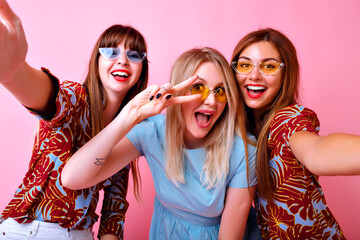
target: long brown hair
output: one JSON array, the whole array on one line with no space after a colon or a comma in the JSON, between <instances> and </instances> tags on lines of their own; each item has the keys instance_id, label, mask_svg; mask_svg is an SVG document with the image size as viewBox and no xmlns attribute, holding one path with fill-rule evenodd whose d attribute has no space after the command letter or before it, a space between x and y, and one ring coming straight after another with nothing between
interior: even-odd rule
<instances>
[{"instance_id":1,"label":"long brown hair","mask_svg":"<svg viewBox=\"0 0 360 240\"><path fill-rule=\"evenodd\" d=\"M124 41L124 47L129 49L147 52L146 42L143 36L137 30L130 26L118 25L113 25L103 32L97 41L93 49L89 63L87 75L83 84L88 94L90 102L90 109L92 138L104 128L103 110L106 106L106 92L100 79L98 61L100 54L98 49L101 47L115 47L123 41ZM138 81L127 93L118 111L118 112L137 94L146 88L148 81L148 62L146 58L142 63L142 71ZM135 196L138 200L140 195L141 181L138 166L138 158L130 164L134 183L134 190Z\"/></svg>"},{"instance_id":2,"label":"long brown hair","mask_svg":"<svg viewBox=\"0 0 360 240\"><path fill-rule=\"evenodd\" d=\"M268 148L268 144L269 126L276 112L287 106L299 102L299 65L296 50L293 44L285 35L278 31L271 28L267 28L251 32L241 39L236 46L233 53L231 62L238 60L239 56L243 50L252 44L263 41L269 42L273 44L279 52L281 59L285 66L282 70L282 85L277 95L269 108L262 116L262 124L256 129L254 116L252 110L246 106L245 106L247 118L245 121L247 130L257 138L257 170L258 182L257 191L260 196L272 201L274 189L274 183L270 174L269 163L270 158ZM236 75L235 71L232 72Z\"/></svg>"}]
</instances>

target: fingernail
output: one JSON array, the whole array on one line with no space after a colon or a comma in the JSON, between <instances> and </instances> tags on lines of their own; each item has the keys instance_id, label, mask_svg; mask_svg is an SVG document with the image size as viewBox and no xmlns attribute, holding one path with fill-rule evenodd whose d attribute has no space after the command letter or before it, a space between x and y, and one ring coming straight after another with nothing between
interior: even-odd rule
<instances>
[{"instance_id":1,"label":"fingernail","mask_svg":"<svg viewBox=\"0 0 360 240\"><path fill-rule=\"evenodd\" d=\"M160 93L159 92L156 96L156 98L160 98L162 94Z\"/></svg>"},{"instance_id":2,"label":"fingernail","mask_svg":"<svg viewBox=\"0 0 360 240\"><path fill-rule=\"evenodd\" d=\"M148 99L151 101L153 100L154 96L152 96Z\"/></svg>"},{"instance_id":3,"label":"fingernail","mask_svg":"<svg viewBox=\"0 0 360 240\"><path fill-rule=\"evenodd\" d=\"M166 98L167 100L171 98L173 96L171 95L167 95Z\"/></svg>"}]
</instances>

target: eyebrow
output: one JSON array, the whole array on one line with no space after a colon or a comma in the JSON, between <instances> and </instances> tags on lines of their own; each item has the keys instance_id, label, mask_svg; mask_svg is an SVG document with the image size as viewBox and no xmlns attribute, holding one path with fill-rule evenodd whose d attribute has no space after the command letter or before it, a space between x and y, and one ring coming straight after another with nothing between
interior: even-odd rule
<instances>
[{"instance_id":1,"label":"eyebrow","mask_svg":"<svg viewBox=\"0 0 360 240\"><path fill-rule=\"evenodd\" d=\"M266 59L262 59L261 61L265 61L272 60L279 62L280 62L280 61L274 58L264 58ZM252 61L252 59L244 56L241 56L237 59L239 60L240 59L244 59Z\"/></svg>"},{"instance_id":2,"label":"eyebrow","mask_svg":"<svg viewBox=\"0 0 360 240\"><path fill-rule=\"evenodd\" d=\"M207 81L203 78L198 75L198 79L207 83Z\"/></svg>"},{"instance_id":3,"label":"eyebrow","mask_svg":"<svg viewBox=\"0 0 360 240\"><path fill-rule=\"evenodd\" d=\"M201 83L206 85L207 87L208 82L203 78L198 75L198 80L200 80L203 82L197 82L197 81L192 85L195 85ZM223 82L218 84L217 84L215 88L222 87L224 87L224 83Z\"/></svg>"}]
</instances>

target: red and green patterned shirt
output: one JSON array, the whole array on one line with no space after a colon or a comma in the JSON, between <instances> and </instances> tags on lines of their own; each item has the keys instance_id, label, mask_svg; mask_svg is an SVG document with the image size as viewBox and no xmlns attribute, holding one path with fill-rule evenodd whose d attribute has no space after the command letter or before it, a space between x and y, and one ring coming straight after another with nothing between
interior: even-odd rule
<instances>
[{"instance_id":1,"label":"red and green patterned shirt","mask_svg":"<svg viewBox=\"0 0 360 240\"><path fill-rule=\"evenodd\" d=\"M298 131L307 131L317 133L319 132L320 124L316 114L312 110L296 105L291 105L277 112L270 126L268 142L268 148L271 154L269 163L271 176L275 183L274 202L269 202L257 196L255 202L259 225L264 239L345 239L341 229L327 205L318 177L310 172L307 168L296 159L291 150L289 144L289 140L292 134Z\"/></svg>"},{"instance_id":2,"label":"red and green patterned shirt","mask_svg":"<svg viewBox=\"0 0 360 240\"><path fill-rule=\"evenodd\" d=\"M39 131L36 137L28 171L13 198L3 212L0 219L0 223L10 217L23 224L35 220L58 223L61 227L81 230L91 228L99 217L95 212L100 190L104 189L104 197L101 221L99 231L99 236L110 232L123 239L123 228L125 215L128 205L126 198L129 168L128 166L107 180L90 188L76 191L63 187L60 178L61 171L70 157L91 138L90 113L88 96L83 86L78 83L66 81L59 84L59 80L47 70L43 69L59 88L56 100L56 115L50 120L46 120L36 113L31 112L39 118Z\"/></svg>"}]
</instances>

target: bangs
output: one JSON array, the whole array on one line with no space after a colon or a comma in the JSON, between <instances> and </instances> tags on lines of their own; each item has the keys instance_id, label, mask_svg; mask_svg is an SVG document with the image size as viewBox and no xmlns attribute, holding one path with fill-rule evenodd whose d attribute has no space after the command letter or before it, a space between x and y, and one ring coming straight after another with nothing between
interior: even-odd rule
<instances>
[{"instance_id":1,"label":"bangs","mask_svg":"<svg viewBox=\"0 0 360 240\"><path fill-rule=\"evenodd\" d=\"M145 52L147 51L146 46L145 40L141 34L136 30L131 27L127 26L119 25L115 25L111 27L106 31L105 31L99 43L99 47L117 47L120 43L124 42L124 47L129 49L134 50Z\"/></svg>"}]
</instances>

